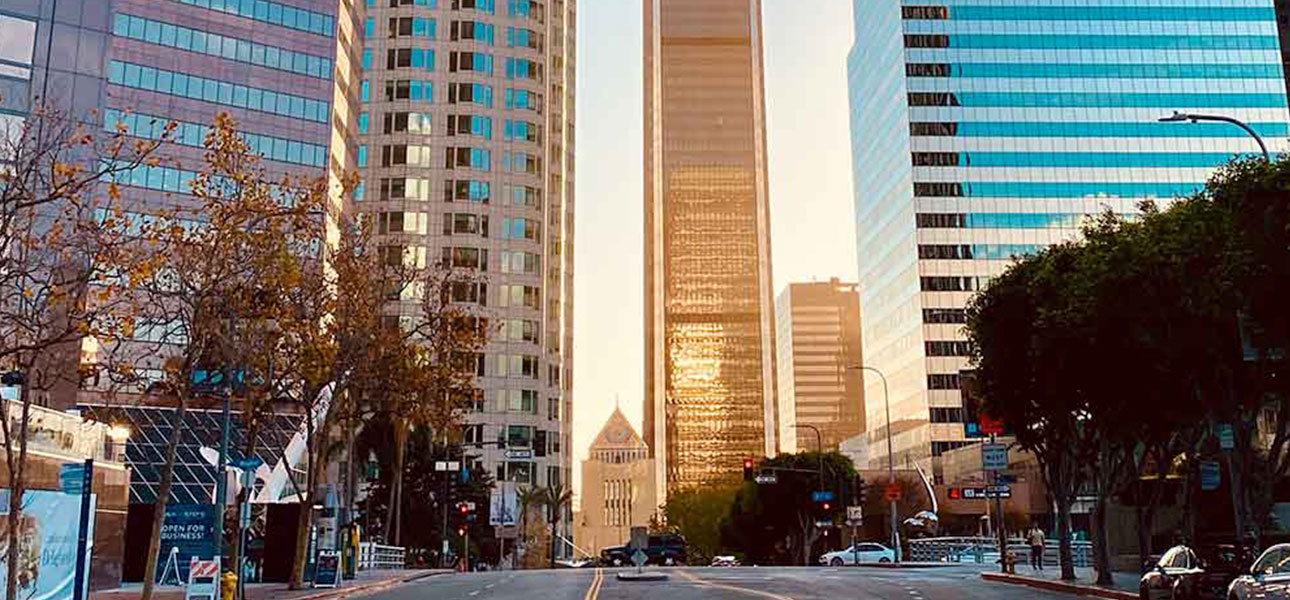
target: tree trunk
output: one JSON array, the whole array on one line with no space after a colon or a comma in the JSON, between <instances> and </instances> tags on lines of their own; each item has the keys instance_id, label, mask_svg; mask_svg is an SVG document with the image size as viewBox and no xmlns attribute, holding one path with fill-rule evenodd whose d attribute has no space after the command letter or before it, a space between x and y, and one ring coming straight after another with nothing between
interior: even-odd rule
<instances>
[{"instance_id":1,"label":"tree trunk","mask_svg":"<svg viewBox=\"0 0 1290 600\"><path fill-rule=\"evenodd\" d=\"M1099 494L1094 510L1093 519L1093 555L1098 584L1108 586L1114 584L1109 544L1109 533L1107 529L1109 506L1109 498L1104 494Z\"/></svg>"},{"instance_id":2,"label":"tree trunk","mask_svg":"<svg viewBox=\"0 0 1290 600\"><path fill-rule=\"evenodd\" d=\"M310 411L307 411L304 419L306 427L306 477L305 489L299 494L301 507L298 515L293 566L289 581L289 589L294 590L304 589L305 567L308 561L307 552L312 509L318 475L318 447L320 443L315 437Z\"/></svg>"},{"instance_id":3,"label":"tree trunk","mask_svg":"<svg viewBox=\"0 0 1290 600\"><path fill-rule=\"evenodd\" d=\"M402 511L402 494L406 445L408 437L407 424L403 421L396 418L394 426L395 462L389 504L389 512L385 525L385 537L388 543L396 546L400 545Z\"/></svg>"},{"instance_id":4,"label":"tree trunk","mask_svg":"<svg viewBox=\"0 0 1290 600\"><path fill-rule=\"evenodd\" d=\"M6 560L6 600L15 600L17 596L19 565L22 538L21 533L22 498L25 493L25 470L27 455L29 412L31 401L29 394L29 385L24 383L21 388L21 419L18 427L17 440L18 457L15 461L13 444L6 440L7 465L10 477L10 493L7 519L8 545ZM0 408L4 410L0 417L9 422L8 402L2 402ZM12 432L10 426L6 423L5 432ZM82 493L90 493L89 489Z\"/></svg>"},{"instance_id":5,"label":"tree trunk","mask_svg":"<svg viewBox=\"0 0 1290 600\"><path fill-rule=\"evenodd\" d=\"M1113 567L1111 563L1109 533L1107 528L1110 499L1113 482L1118 479L1119 466L1107 442L1103 439L1099 444L1099 465L1096 477L1097 497L1094 509L1092 527L1092 551L1098 585L1113 585Z\"/></svg>"},{"instance_id":6,"label":"tree trunk","mask_svg":"<svg viewBox=\"0 0 1290 600\"><path fill-rule=\"evenodd\" d=\"M156 582L156 573L160 552L160 537L173 480L173 476L177 447L183 431L183 421L186 414L187 399L180 397L171 425L171 432L166 446L165 459L162 469L160 483L154 505L154 511L146 561L141 600L151 600ZM214 554L220 556L222 540L214 540L215 547Z\"/></svg>"}]
</instances>

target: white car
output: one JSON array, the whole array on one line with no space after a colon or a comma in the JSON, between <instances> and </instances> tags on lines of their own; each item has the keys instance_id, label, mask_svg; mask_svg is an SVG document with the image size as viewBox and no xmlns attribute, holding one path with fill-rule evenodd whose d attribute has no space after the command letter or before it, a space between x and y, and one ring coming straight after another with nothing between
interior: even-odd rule
<instances>
[{"instance_id":1,"label":"white car","mask_svg":"<svg viewBox=\"0 0 1290 600\"><path fill-rule=\"evenodd\" d=\"M1231 600L1273 599L1290 597L1290 544L1280 544L1269 548L1257 559L1250 570L1250 574L1239 577L1230 584L1228 596Z\"/></svg>"},{"instance_id":2,"label":"white car","mask_svg":"<svg viewBox=\"0 0 1290 600\"><path fill-rule=\"evenodd\" d=\"M881 544L866 542L859 542L850 548L829 552L821 556L819 560L819 564L837 567L839 566L869 563L892 563L895 559L895 552Z\"/></svg>"}]
</instances>

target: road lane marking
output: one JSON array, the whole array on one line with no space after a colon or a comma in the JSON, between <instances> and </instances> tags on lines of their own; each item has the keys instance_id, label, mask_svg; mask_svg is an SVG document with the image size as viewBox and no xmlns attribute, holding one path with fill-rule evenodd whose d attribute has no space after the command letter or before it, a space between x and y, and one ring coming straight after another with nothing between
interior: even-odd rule
<instances>
[{"instance_id":1,"label":"road lane marking","mask_svg":"<svg viewBox=\"0 0 1290 600\"><path fill-rule=\"evenodd\" d=\"M592 582L584 596L584 600L597 600L598 596L603 580L603 569L597 567Z\"/></svg>"},{"instance_id":2,"label":"road lane marking","mask_svg":"<svg viewBox=\"0 0 1290 600\"><path fill-rule=\"evenodd\" d=\"M771 599L772 600L794 600L793 598L760 590L746 588L730 585L715 583L701 579L684 571L677 571L678 575L700 586L728 590Z\"/></svg>"},{"instance_id":3,"label":"road lane marking","mask_svg":"<svg viewBox=\"0 0 1290 600\"><path fill-rule=\"evenodd\" d=\"M491 583L486 585L485 584L485 589L491 589L496 585Z\"/></svg>"},{"instance_id":4,"label":"road lane marking","mask_svg":"<svg viewBox=\"0 0 1290 600\"><path fill-rule=\"evenodd\" d=\"M469 594L468 595L473 597L474 596L478 595L480 592L480 590L476 590L469 592Z\"/></svg>"}]
</instances>

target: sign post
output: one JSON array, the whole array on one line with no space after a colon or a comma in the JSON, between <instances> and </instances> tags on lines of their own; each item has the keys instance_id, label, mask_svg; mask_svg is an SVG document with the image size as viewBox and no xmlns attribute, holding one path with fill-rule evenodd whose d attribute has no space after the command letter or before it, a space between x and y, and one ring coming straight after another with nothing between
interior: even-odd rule
<instances>
[{"instance_id":1,"label":"sign post","mask_svg":"<svg viewBox=\"0 0 1290 600\"><path fill-rule=\"evenodd\" d=\"M91 512L90 508L93 489L93 459L86 459L81 469L80 492L81 497L79 522L78 527L75 584L73 595L74 600L83 600L87 597L88 571L87 551ZM73 469L66 470L75 472Z\"/></svg>"}]
</instances>

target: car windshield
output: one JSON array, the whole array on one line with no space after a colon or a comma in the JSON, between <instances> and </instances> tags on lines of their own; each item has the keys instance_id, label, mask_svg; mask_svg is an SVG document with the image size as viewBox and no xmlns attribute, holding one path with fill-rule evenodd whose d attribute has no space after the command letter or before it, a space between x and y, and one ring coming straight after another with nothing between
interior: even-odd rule
<instances>
[{"instance_id":1,"label":"car windshield","mask_svg":"<svg viewBox=\"0 0 1290 600\"><path fill-rule=\"evenodd\" d=\"M1276 548L1268 551L1257 561L1253 568L1254 573L1269 575L1272 574L1283 574L1290 573L1290 548Z\"/></svg>"}]
</instances>

